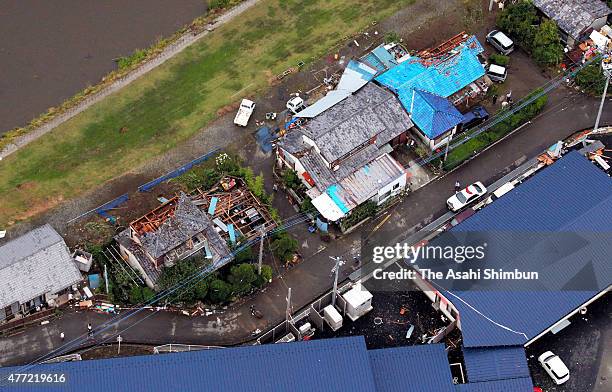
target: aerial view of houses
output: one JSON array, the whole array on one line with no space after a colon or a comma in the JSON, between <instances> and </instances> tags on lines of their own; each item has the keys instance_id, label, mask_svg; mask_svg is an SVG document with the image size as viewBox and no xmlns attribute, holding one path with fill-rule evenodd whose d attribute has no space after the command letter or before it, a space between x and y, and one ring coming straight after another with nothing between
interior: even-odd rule
<instances>
[{"instance_id":1,"label":"aerial view of houses","mask_svg":"<svg viewBox=\"0 0 612 392\"><path fill-rule=\"evenodd\" d=\"M612 311L609 294L612 278L612 0L362 0L202 0L130 2L65 1L56 3L25 0L0 6L1 68L0 149L0 390L117 391L396 391L605 392L612 390Z\"/></svg>"}]
</instances>

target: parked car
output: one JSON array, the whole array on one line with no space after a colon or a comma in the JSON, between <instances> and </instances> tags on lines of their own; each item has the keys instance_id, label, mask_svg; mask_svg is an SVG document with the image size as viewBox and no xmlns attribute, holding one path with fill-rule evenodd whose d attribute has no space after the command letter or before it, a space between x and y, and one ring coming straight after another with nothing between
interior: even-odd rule
<instances>
[{"instance_id":1,"label":"parked car","mask_svg":"<svg viewBox=\"0 0 612 392\"><path fill-rule=\"evenodd\" d=\"M293 98L292 98L287 102L286 107L292 114L296 114L306 108L304 101L301 97L297 96Z\"/></svg>"},{"instance_id":2,"label":"parked car","mask_svg":"<svg viewBox=\"0 0 612 392\"><path fill-rule=\"evenodd\" d=\"M464 119L461 123L461 129L463 130L468 129L477 125L485 121L489 118L489 114L485 108L481 106L475 106L468 112L463 114Z\"/></svg>"},{"instance_id":3,"label":"parked car","mask_svg":"<svg viewBox=\"0 0 612 392\"><path fill-rule=\"evenodd\" d=\"M487 192L486 187L480 182L475 182L464 189L456 193L447 200L447 205L450 210L454 212L458 211L477 200Z\"/></svg>"},{"instance_id":4,"label":"parked car","mask_svg":"<svg viewBox=\"0 0 612 392\"><path fill-rule=\"evenodd\" d=\"M234 119L234 124L239 126L243 126L243 127L247 126L249 120L255 108L255 104L253 101L246 99L242 99L241 103L237 113Z\"/></svg>"},{"instance_id":5,"label":"parked car","mask_svg":"<svg viewBox=\"0 0 612 392\"><path fill-rule=\"evenodd\" d=\"M498 30L492 30L486 37L486 41L498 50L502 54L507 55L511 53L514 49L514 43L507 35L502 32Z\"/></svg>"},{"instance_id":6,"label":"parked car","mask_svg":"<svg viewBox=\"0 0 612 392\"><path fill-rule=\"evenodd\" d=\"M557 385L560 385L564 383L569 380L569 370L560 358L560 357L550 351L547 351L539 356L538 360L541 365Z\"/></svg>"},{"instance_id":7,"label":"parked car","mask_svg":"<svg viewBox=\"0 0 612 392\"><path fill-rule=\"evenodd\" d=\"M490 64L487 68L486 74L491 80L495 82L502 83L506 80L507 76L507 71L506 67L494 64Z\"/></svg>"}]
</instances>

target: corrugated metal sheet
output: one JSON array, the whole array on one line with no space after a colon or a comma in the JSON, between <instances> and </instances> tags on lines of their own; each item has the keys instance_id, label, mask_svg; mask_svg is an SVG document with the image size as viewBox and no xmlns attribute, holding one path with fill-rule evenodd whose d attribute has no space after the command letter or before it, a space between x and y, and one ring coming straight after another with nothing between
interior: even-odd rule
<instances>
[{"instance_id":1,"label":"corrugated metal sheet","mask_svg":"<svg viewBox=\"0 0 612 392\"><path fill-rule=\"evenodd\" d=\"M425 345L374 350L369 351L370 359L376 387L378 392L402 392L406 391L441 392L454 392L454 388L448 360L444 344ZM350 389L342 389L347 391Z\"/></svg>"},{"instance_id":2,"label":"corrugated metal sheet","mask_svg":"<svg viewBox=\"0 0 612 392\"><path fill-rule=\"evenodd\" d=\"M558 258L556 265L532 260L531 266L537 268L551 280L543 283L551 288L538 291L490 290L454 292L461 300L448 293L449 298L460 312L464 343L468 347L523 344L596 295L599 291L582 291L567 289L562 284L570 281L571 275L588 269L598 280L599 288L604 288L612 284L612 267L608 261L612 251L612 242L603 239L586 243L577 253L566 249ZM562 158L456 227L451 231L489 231L493 237L514 233L569 232L591 232L603 236L612 231L612 180L596 166L577 152L571 152ZM487 320L484 316L513 330L504 329ZM498 260L501 266L512 261L500 257Z\"/></svg>"},{"instance_id":3,"label":"corrugated metal sheet","mask_svg":"<svg viewBox=\"0 0 612 392\"><path fill-rule=\"evenodd\" d=\"M463 352L466 371L469 382L477 382L529 377L530 375L525 354L525 350L521 345L514 347L473 348L464 348Z\"/></svg>"},{"instance_id":4,"label":"corrugated metal sheet","mask_svg":"<svg viewBox=\"0 0 612 392\"><path fill-rule=\"evenodd\" d=\"M396 92L405 108L409 111L412 97L412 91L417 88L446 98L467 86L484 75L485 71L478 58L478 54L484 50L476 38L472 36L456 49L456 54L440 61L432 61L424 60L416 56L392 68L374 79L379 83Z\"/></svg>"},{"instance_id":5,"label":"corrugated metal sheet","mask_svg":"<svg viewBox=\"0 0 612 392\"><path fill-rule=\"evenodd\" d=\"M461 384L456 386L456 391L459 392L533 392L533 384L531 378L520 378L516 379L512 379L484 382Z\"/></svg>"},{"instance_id":6,"label":"corrugated metal sheet","mask_svg":"<svg viewBox=\"0 0 612 392\"><path fill-rule=\"evenodd\" d=\"M247 391L256 392L289 391L300 392L323 391L335 392L339 391L374 392L375 388L370 362L363 337L347 338L233 348L99 360L71 362L38 366L28 372L64 373L68 382L57 386L63 391L87 392L128 391L215 391L224 392ZM18 367L10 368L0 368L0 377L18 371ZM9 390L14 391L30 391L32 386L20 387L13 384ZM48 390L56 389L48 385Z\"/></svg>"},{"instance_id":7,"label":"corrugated metal sheet","mask_svg":"<svg viewBox=\"0 0 612 392\"><path fill-rule=\"evenodd\" d=\"M374 78L378 71L375 69L361 62L354 60L350 60L346 67L336 88L339 91L347 91L352 93L357 91Z\"/></svg>"},{"instance_id":8,"label":"corrugated metal sheet","mask_svg":"<svg viewBox=\"0 0 612 392\"><path fill-rule=\"evenodd\" d=\"M463 115L450 103L448 99L417 89L414 90L414 102L410 104L413 108L411 118L421 131L430 139L434 139L449 130L463 121Z\"/></svg>"},{"instance_id":9,"label":"corrugated metal sheet","mask_svg":"<svg viewBox=\"0 0 612 392\"><path fill-rule=\"evenodd\" d=\"M350 91L340 91L334 90L327 93L328 94L297 114L293 117L304 118L313 118L319 115L337 104L351 95Z\"/></svg>"}]
</instances>

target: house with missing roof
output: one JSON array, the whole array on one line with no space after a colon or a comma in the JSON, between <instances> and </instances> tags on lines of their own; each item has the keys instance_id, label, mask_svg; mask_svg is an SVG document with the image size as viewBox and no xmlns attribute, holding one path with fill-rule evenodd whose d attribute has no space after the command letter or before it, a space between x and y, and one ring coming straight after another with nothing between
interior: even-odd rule
<instances>
[{"instance_id":1,"label":"house with missing roof","mask_svg":"<svg viewBox=\"0 0 612 392\"><path fill-rule=\"evenodd\" d=\"M375 81L395 93L415 125L415 132L419 139L431 150L438 149L453 138L464 118L457 108L466 108L481 99L487 92L491 82L485 74L485 69L479 58L483 48L476 37L461 33L434 48L424 50L377 76Z\"/></svg>"},{"instance_id":2,"label":"house with missing roof","mask_svg":"<svg viewBox=\"0 0 612 392\"><path fill-rule=\"evenodd\" d=\"M135 269L140 272L147 285L152 289L156 289L156 283L164 267L170 267L183 260L199 253L213 264L230 256L231 252L225 239L221 235L220 230L213 222L211 218L194 203L188 195L181 193L140 218L130 223L129 227L115 237L118 244L121 256Z\"/></svg>"},{"instance_id":3,"label":"house with missing roof","mask_svg":"<svg viewBox=\"0 0 612 392\"><path fill-rule=\"evenodd\" d=\"M560 29L562 41L571 48L582 40L592 30L599 30L605 25L612 11L607 5L605 1L597 0L532 0L537 9L548 18L555 21Z\"/></svg>"},{"instance_id":4,"label":"house with missing roof","mask_svg":"<svg viewBox=\"0 0 612 392\"><path fill-rule=\"evenodd\" d=\"M78 284L83 279L77 263L71 254L64 240L50 225L46 224L7 242L0 246L0 322L25 315L40 308L58 306L68 300L73 285Z\"/></svg>"},{"instance_id":5,"label":"house with missing roof","mask_svg":"<svg viewBox=\"0 0 612 392\"><path fill-rule=\"evenodd\" d=\"M370 200L380 205L406 188L406 174L403 166L390 155L394 146L406 142L408 130L414 125L393 93L373 83L368 83L377 71L371 69L364 78L355 77L355 82L348 83L341 80L335 94L329 94L297 115L306 120L304 124L288 132L276 145L277 159L279 166L294 170L307 188L307 193L313 204L325 219L335 222L348 215L356 207ZM342 93L342 99L329 98Z\"/></svg>"}]
</instances>

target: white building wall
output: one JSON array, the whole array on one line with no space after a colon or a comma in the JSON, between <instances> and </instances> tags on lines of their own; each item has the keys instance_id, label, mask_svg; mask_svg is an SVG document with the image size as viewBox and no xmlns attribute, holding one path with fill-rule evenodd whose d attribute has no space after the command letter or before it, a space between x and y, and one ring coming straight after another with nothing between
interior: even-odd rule
<instances>
[{"instance_id":1,"label":"white building wall","mask_svg":"<svg viewBox=\"0 0 612 392\"><path fill-rule=\"evenodd\" d=\"M383 203L391 197L397 195L405 189L407 182L407 178L404 172L402 175L389 184L381 188L372 200L379 204L379 205ZM388 196L386 194L389 192Z\"/></svg>"}]
</instances>

